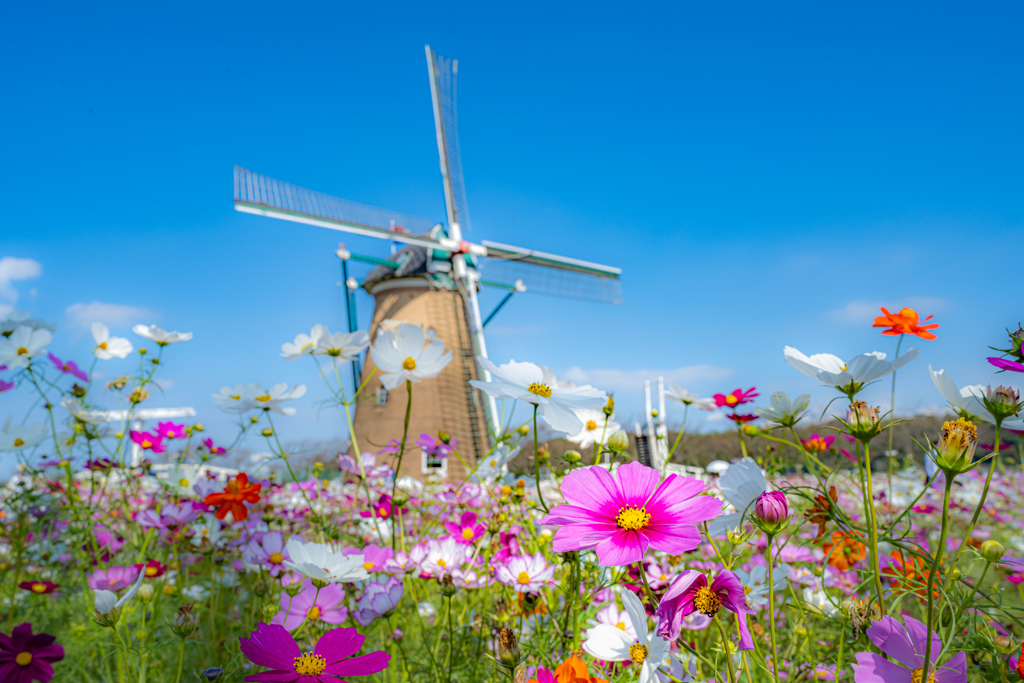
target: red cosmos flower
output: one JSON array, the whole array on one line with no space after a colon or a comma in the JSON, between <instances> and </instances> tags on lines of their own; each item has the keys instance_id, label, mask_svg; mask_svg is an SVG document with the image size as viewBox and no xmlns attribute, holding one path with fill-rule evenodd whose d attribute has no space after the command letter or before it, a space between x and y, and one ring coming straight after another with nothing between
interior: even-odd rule
<instances>
[{"instance_id":1,"label":"red cosmos flower","mask_svg":"<svg viewBox=\"0 0 1024 683\"><path fill-rule=\"evenodd\" d=\"M914 309L904 308L894 315L882 306L881 310L884 315L875 318L873 327L889 327L881 333L890 336L899 336L903 334L915 335L924 340L933 340L938 337L928 330L940 327L938 323L923 325L918 324L929 321L933 316L929 316L919 322L919 315Z\"/></svg>"},{"instance_id":2,"label":"red cosmos flower","mask_svg":"<svg viewBox=\"0 0 1024 683\"><path fill-rule=\"evenodd\" d=\"M261 499L259 494L262 484L249 484L247 474L239 473L234 480L228 481L223 492L214 493L207 496L204 500L205 504L218 507L215 517L222 520L230 511L236 521L244 521L248 515L248 511L244 503L258 503Z\"/></svg>"},{"instance_id":3,"label":"red cosmos flower","mask_svg":"<svg viewBox=\"0 0 1024 683\"><path fill-rule=\"evenodd\" d=\"M139 571L144 572L147 578L156 578L161 576L168 570L168 566L162 564L157 560L150 560L145 564L140 564L132 565Z\"/></svg>"},{"instance_id":4,"label":"red cosmos flower","mask_svg":"<svg viewBox=\"0 0 1024 683\"><path fill-rule=\"evenodd\" d=\"M726 407L735 408L742 404L754 402L752 400L760 394L756 391L756 387L753 387L748 390L736 389L729 394L715 394L713 397L717 407Z\"/></svg>"},{"instance_id":5,"label":"red cosmos flower","mask_svg":"<svg viewBox=\"0 0 1024 683\"><path fill-rule=\"evenodd\" d=\"M29 591L36 594L49 594L54 592L58 589L59 585L55 583L48 581L32 580L34 581L24 581L19 584L19 588Z\"/></svg>"},{"instance_id":6,"label":"red cosmos flower","mask_svg":"<svg viewBox=\"0 0 1024 683\"><path fill-rule=\"evenodd\" d=\"M739 424L750 422L756 420L760 416L753 414L743 414L733 413L726 416L729 419Z\"/></svg>"}]
</instances>

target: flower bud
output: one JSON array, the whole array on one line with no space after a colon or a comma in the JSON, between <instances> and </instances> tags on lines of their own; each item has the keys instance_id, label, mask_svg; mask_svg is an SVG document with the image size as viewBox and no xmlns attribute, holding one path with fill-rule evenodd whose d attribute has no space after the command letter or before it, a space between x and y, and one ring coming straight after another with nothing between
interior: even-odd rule
<instances>
[{"instance_id":1,"label":"flower bud","mask_svg":"<svg viewBox=\"0 0 1024 683\"><path fill-rule=\"evenodd\" d=\"M658 410L656 409L652 409L651 413L651 417L653 418L657 418L659 414Z\"/></svg>"},{"instance_id":2,"label":"flower bud","mask_svg":"<svg viewBox=\"0 0 1024 683\"><path fill-rule=\"evenodd\" d=\"M250 421L252 424L256 424L258 421L258 416L251 416Z\"/></svg>"},{"instance_id":3,"label":"flower bud","mask_svg":"<svg viewBox=\"0 0 1024 683\"><path fill-rule=\"evenodd\" d=\"M609 436L607 443L608 448L617 453L622 453L628 450L629 446L629 439L627 434L624 430L618 429Z\"/></svg>"},{"instance_id":4,"label":"flower bud","mask_svg":"<svg viewBox=\"0 0 1024 683\"><path fill-rule=\"evenodd\" d=\"M510 628L504 627L499 631L498 638L498 658L500 663L509 668L515 667L520 662L520 651L513 631Z\"/></svg>"},{"instance_id":5,"label":"flower bud","mask_svg":"<svg viewBox=\"0 0 1024 683\"><path fill-rule=\"evenodd\" d=\"M1004 546L995 540L987 540L981 544L980 551L983 557L989 562L998 562L1004 554L1005 550Z\"/></svg>"},{"instance_id":6,"label":"flower bud","mask_svg":"<svg viewBox=\"0 0 1024 683\"><path fill-rule=\"evenodd\" d=\"M527 436L529 433L529 427L527 424L523 424L517 429L518 433L522 436Z\"/></svg>"},{"instance_id":7,"label":"flower bud","mask_svg":"<svg viewBox=\"0 0 1024 683\"><path fill-rule=\"evenodd\" d=\"M392 632L391 637L396 641L401 641L404 637L404 632L400 629L396 629Z\"/></svg>"},{"instance_id":8,"label":"flower bud","mask_svg":"<svg viewBox=\"0 0 1024 683\"><path fill-rule=\"evenodd\" d=\"M977 465L972 463L977 443L977 429L973 423L962 418L952 421L947 421L943 423L940 439L934 450L930 454L938 467L949 476L955 476L973 469Z\"/></svg>"},{"instance_id":9,"label":"flower bud","mask_svg":"<svg viewBox=\"0 0 1024 683\"><path fill-rule=\"evenodd\" d=\"M149 391L143 387L139 386L133 389L130 395L129 400L134 404L141 403L149 398Z\"/></svg>"},{"instance_id":10,"label":"flower bud","mask_svg":"<svg viewBox=\"0 0 1024 683\"><path fill-rule=\"evenodd\" d=\"M982 401L986 408L998 422L1009 417L1018 415L1021 408L1020 393L1010 387L1000 385L993 389L990 385L986 390L985 395L981 397Z\"/></svg>"},{"instance_id":11,"label":"flower bud","mask_svg":"<svg viewBox=\"0 0 1024 683\"><path fill-rule=\"evenodd\" d=\"M947 573L948 581L956 581L960 579L961 575L961 569L954 567Z\"/></svg>"},{"instance_id":12,"label":"flower bud","mask_svg":"<svg viewBox=\"0 0 1024 683\"><path fill-rule=\"evenodd\" d=\"M749 537L749 534L743 533L741 527L737 527L734 529L727 528L726 533L729 542L734 546L739 546L745 543Z\"/></svg>"},{"instance_id":13,"label":"flower bud","mask_svg":"<svg viewBox=\"0 0 1024 683\"><path fill-rule=\"evenodd\" d=\"M192 429L196 431L203 432L204 430L204 425L201 423L195 423L197 424L193 425Z\"/></svg>"},{"instance_id":14,"label":"flower bud","mask_svg":"<svg viewBox=\"0 0 1024 683\"><path fill-rule=\"evenodd\" d=\"M767 533L773 534L778 532L788 523L789 509L787 498L782 491L771 491L760 494L755 502L753 516L756 523Z\"/></svg>"},{"instance_id":15,"label":"flower bud","mask_svg":"<svg viewBox=\"0 0 1024 683\"><path fill-rule=\"evenodd\" d=\"M262 435L265 437L271 437L274 433L272 428L264 428L262 431Z\"/></svg>"},{"instance_id":16,"label":"flower bud","mask_svg":"<svg viewBox=\"0 0 1024 683\"><path fill-rule=\"evenodd\" d=\"M869 441L881 432L880 421L880 408L872 407L863 401L853 400L848 408L845 424L850 435L865 443Z\"/></svg>"},{"instance_id":17,"label":"flower bud","mask_svg":"<svg viewBox=\"0 0 1024 683\"><path fill-rule=\"evenodd\" d=\"M571 464L575 464L582 461L582 455L578 451L572 450L568 450L562 456L564 461Z\"/></svg>"},{"instance_id":18,"label":"flower bud","mask_svg":"<svg viewBox=\"0 0 1024 683\"><path fill-rule=\"evenodd\" d=\"M547 464L550 460L550 454L546 448L543 448L538 451L537 455L537 459L538 463L542 465Z\"/></svg>"},{"instance_id":19,"label":"flower bud","mask_svg":"<svg viewBox=\"0 0 1024 683\"><path fill-rule=\"evenodd\" d=\"M140 355L144 355L147 353L147 349L145 347L141 347L137 350Z\"/></svg>"},{"instance_id":20,"label":"flower bud","mask_svg":"<svg viewBox=\"0 0 1024 683\"><path fill-rule=\"evenodd\" d=\"M262 609L263 614L267 617L272 618L278 613L279 609L278 605L272 604L266 604Z\"/></svg>"},{"instance_id":21,"label":"flower bud","mask_svg":"<svg viewBox=\"0 0 1024 683\"><path fill-rule=\"evenodd\" d=\"M607 401L603 409L604 414L609 417L613 414L614 410L614 397L610 394Z\"/></svg>"},{"instance_id":22,"label":"flower bud","mask_svg":"<svg viewBox=\"0 0 1024 683\"><path fill-rule=\"evenodd\" d=\"M172 631L180 638L184 639L190 636L195 630L198 624L198 615L194 610L193 603L186 603L179 608L175 615L171 624Z\"/></svg>"},{"instance_id":23,"label":"flower bud","mask_svg":"<svg viewBox=\"0 0 1024 683\"><path fill-rule=\"evenodd\" d=\"M143 583L138 589L136 593L137 597L144 602L148 602L153 598L154 589L151 583Z\"/></svg>"},{"instance_id":24,"label":"flower bud","mask_svg":"<svg viewBox=\"0 0 1024 683\"><path fill-rule=\"evenodd\" d=\"M291 597L295 598L302 589L302 583L298 583L298 582L289 584L283 588L284 592Z\"/></svg>"},{"instance_id":25,"label":"flower bud","mask_svg":"<svg viewBox=\"0 0 1024 683\"><path fill-rule=\"evenodd\" d=\"M314 471L318 472L318 473L322 471L324 469L324 465L323 463L318 461L319 462L314 463L313 467Z\"/></svg>"},{"instance_id":26,"label":"flower bud","mask_svg":"<svg viewBox=\"0 0 1024 683\"><path fill-rule=\"evenodd\" d=\"M224 675L224 670L219 667L211 667L203 670L202 675L206 680L212 682L221 680Z\"/></svg>"},{"instance_id":27,"label":"flower bud","mask_svg":"<svg viewBox=\"0 0 1024 683\"><path fill-rule=\"evenodd\" d=\"M443 430L438 430L438 439L443 443L447 445L450 444L450 436L446 434Z\"/></svg>"}]
</instances>

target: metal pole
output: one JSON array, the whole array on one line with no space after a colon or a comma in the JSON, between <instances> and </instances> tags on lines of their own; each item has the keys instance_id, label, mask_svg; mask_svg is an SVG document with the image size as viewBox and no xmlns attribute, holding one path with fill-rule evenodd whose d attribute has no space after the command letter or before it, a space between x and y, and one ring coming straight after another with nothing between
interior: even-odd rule
<instances>
[{"instance_id":1,"label":"metal pole","mask_svg":"<svg viewBox=\"0 0 1024 683\"><path fill-rule=\"evenodd\" d=\"M649 380L645 380L645 401L648 444L651 455L651 466L659 470L661 469L661 455L657 445L657 437L653 422L652 409L651 387Z\"/></svg>"},{"instance_id":2,"label":"metal pole","mask_svg":"<svg viewBox=\"0 0 1024 683\"><path fill-rule=\"evenodd\" d=\"M668 460L668 435L667 426L665 420L666 411L665 400L665 385L663 376L658 378L659 410L658 424L657 429L662 452L663 466L667 468Z\"/></svg>"},{"instance_id":3,"label":"metal pole","mask_svg":"<svg viewBox=\"0 0 1024 683\"><path fill-rule=\"evenodd\" d=\"M515 292L514 290L509 292L488 316L483 322L482 325L484 328L488 324L508 301Z\"/></svg>"},{"instance_id":4,"label":"metal pole","mask_svg":"<svg viewBox=\"0 0 1024 683\"><path fill-rule=\"evenodd\" d=\"M354 293L350 292L347 268L347 261L352 255L345 249L343 245L339 245L340 248L335 253L340 259L343 279L342 284L344 290L347 325L348 331L350 334L357 330L357 322L355 314L355 310ZM351 363L354 386L353 384L353 394L357 391L360 385L359 377L361 369L358 358Z\"/></svg>"}]
</instances>

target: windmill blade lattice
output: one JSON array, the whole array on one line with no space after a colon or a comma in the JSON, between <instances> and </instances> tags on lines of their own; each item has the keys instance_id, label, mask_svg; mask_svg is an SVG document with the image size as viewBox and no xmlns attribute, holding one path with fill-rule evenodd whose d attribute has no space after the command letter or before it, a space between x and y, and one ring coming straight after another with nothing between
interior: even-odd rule
<instances>
[{"instance_id":1,"label":"windmill blade lattice","mask_svg":"<svg viewBox=\"0 0 1024 683\"><path fill-rule=\"evenodd\" d=\"M443 136L448 175L455 212L454 219L460 226L463 232L470 230L471 226L462 167L458 131L458 118L456 101L457 89L457 60L448 59L431 51L433 57Z\"/></svg>"},{"instance_id":2,"label":"windmill blade lattice","mask_svg":"<svg viewBox=\"0 0 1024 683\"><path fill-rule=\"evenodd\" d=\"M485 280L492 280L507 283L522 280L527 289L525 292L563 298L601 303L622 304L621 282L616 275L610 274L587 273L580 270L557 268L550 265L496 255L496 251L488 246L488 256L480 265L481 277Z\"/></svg>"}]
</instances>

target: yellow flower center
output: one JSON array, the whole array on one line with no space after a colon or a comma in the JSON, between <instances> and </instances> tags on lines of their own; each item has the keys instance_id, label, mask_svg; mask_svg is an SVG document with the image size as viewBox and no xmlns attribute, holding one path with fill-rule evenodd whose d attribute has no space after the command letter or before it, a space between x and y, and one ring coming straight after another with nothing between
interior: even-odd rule
<instances>
[{"instance_id":1,"label":"yellow flower center","mask_svg":"<svg viewBox=\"0 0 1024 683\"><path fill-rule=\"evenodd\" d=\"M99 343L97 348L104 350L108 350L108 346L107 342L102 342L100 343Z\"/></svg>"},{"instance_id":2,"label":"yellow flower center","mask_svg":"<svg viewBox=\"0 0 1024 683\"><path fill-rule=\"evenodd\" d=\"M586 423L585 427L587 431L592 431L596 430L598 425L595 421L591 420L590 420Z\"/></svg>"},{"instance_id":3,"label":"yellow flower center","mask_svg":"<svg viewBox=\"0 0 1024 683\"><path fill-rule=\"evenodd\" d=\"M366 562L361 566L367 571L372 571L375 565L373 562Z\"/></svg>"},{"instance_id":4,"label":"yellow flower center","mask_svg":"<svg viewBox=\"0 0 1024 683\"><path fill-rule=\"evenodd\" d=\"M321 611L319 607L315 605L309 609L307 613L307 617L309 620L314 621L318 619Z\"/></svg>"},{"instance_id":5,"label":"yellow flower center","mask_svg":"<svg viewBox=\"0 0 1024 683\"><path fill-rule=\"evenodd\" d=\"M646 659L648 652L647 646L637 643L629 646L629 655L633 662L637 664L642 664Z\"/></svg>"},{"instance_id":6,"label":"yellow flower center","mask_svg":"<svg viewBox=\"0 0 1024 683\"><path fill-rule=\"evenodd\" d=\"M621 621L620 621L615 624L615 627L621 629L619 630L625 631L626 629L625 623Z\"/></svg>"},{"instance_id":7,"label":"yellow flower center","mask_svg":"<svg viewBox=\"0 0 1024 683\"><path fill-rule=\"evenodd\" d=\"M492 460L488 462L489 466L494 467L497 465L497 461L496 460Z\"/></svg>"},{"instance_id":8,"label":"yellow flower center","mask_svg":"<svg viewBox=\"0 0 1024 683\"><path fill-rule=\"evenodd\" d=\"M841 369L841 373L846 373L847 371L847 364L844 363Z\"/></svg>"},{"instance_id":9,"label":"yellow flower center","mask_svg":"<svg viewBox=\"0 0 1024 683\"><path fill-rule=\"evenodd\" d=\"M402 365L405 370L410 371L415 369L417 365L415 359L411 357L407 357L403 362Z\"/></svg>"},{"instance_id":10,"label":"yellow flower center","mask_svg":"<svg viewBox=\"0 0 1024 683\"><path fill-rule=\"evenodd\" d=\"M445 568L447 567L447 565L444 559L438 559L437 562L438 566Z\"/></svg>"},{"instance_id":11,"label":"yellow flower center","mask_svg":"<svg viewBox=\"0 0 1024 683\"><path fill-rule=\"evenodd\" d=\"M172 430L168 430L166 434L166 437L169 438L174 438L175 432Z\"/></svg>"},{"instance_id":12,"label":"yellow flower center","mask_svg":"<svg viewBox=\"0 0 1024 683\"><path fill-rule=\"evenodd\" d=\"M735 395L731 394L727 396L725 400L726 404L731 406L736 404L738 402L738 398Z\"/></svg>"},{"instance_id":13,"label":"yellow flower center","mask_svg":"<svg viewBox=\"0 0 1024 683\"><path fill-rule=\"evenodd\" d=\"M519 584L524 585L529 584L531 580L527 572L524 571L519 573L517 580Z\"/></svg>"},{"instance_id":14,"label":"yellow flower center","mask_svg":"<svg viewBox=\"0 0 1024 683\"><path fill-rule=\"evenodd\" d=\"M547 385L542 383L531 383L527 388L529 392L548 399L552 394L551 388Z\"/></svg>"},{"instance_id":15,"label":"yellow flower center","mask_svg":"<svg viewBox=\"0 0 1024 683\"><path fill-rule=\"evenodd\" d=\"M666 581L668 578L666 574L662 573L659 577L659 581Z\"/></svg>"},{"instance_id":16,"label":"yellow flower center","mask_svg":"<svg viewBox=\"0 0 1024 683\"><path fill-rule=\"evenodd\" d=\"M19 438L15 438L13 444L14 447L19 447L23 446L25 443L24 439Z\"/></svg>"},{"instance_id":17,"label":"yellow flower center","mask_svg":"<svg viewBox=\"0 0 1024 683\"><path fill-rule=\"evenodd\" d=\"M616 517L617 524L620 529L636 531L645 528L650 521L651 515L646 512L645 508L638 508L634 506L624 506L620 510Z\"/></svg>"},{"instance_id":18,"label":"yellow flower center","mask_svg":"<svg viewBox=\"0 0 1024 683\"><path fill-rule=\"evenodd\" d=\"M20 356L28 354L29 352L28 348L27 348L23 346L17 348L16 354ZM23 654L27 654L29 653L25 653Z\"/></svg>"},{"instance_id":19,"label":"yellow flower center","mask_svg":"<svg viewBox=\"0 0 1024 683\"><path fill-rule=\"evenodd\" d=\"M966 448L977 439L977 430L975 426L972 422L960 418L955 421L945 421L942 427L943 441L943 445L952 445L961 449Z\"/></svg>"},{"instance_id":20,"label":"yellow flower center","mask_svg":"<svg viewBox=\"0 0 1024 683\"><path fill-rule=\"evenodd\" d=\"M306 676L316 676L322 674L326 668L326 661L324 657L311 653L294 658L294 669L295 673Z\"/></svg>"},{"instance_id":21,"label":"yellow flower center","mask_svg":"<svg viewBox=\"0 0 1024 683\"><path fill-rule=\"evenodd\" d=\"M462 530L462 535L463 539L468 541L473 539L474 535L474 530L470 528L466 528Z\"/></svg>"},{"instance_id":22,"label":"yellow flower center","mask_svg":"<svg viewBox=\"0 0 1024 683\"><path fill-rule=\"evenodd\" d=\"M188 487L189 483L188 479L184 478L180 478L178 484L179 482L179 486L184 487Z\"/></svg>"},{"instance_id":23,"label":"yellow flower center","mask_svg":"<svg viewBox=\"0 0 1024 683\"><path fill-rule=\"evenodd\" d=\"M148 566L145 570L145 575L150 577L155 576L158 572L158 567Z\"/></svg>"},{"instance_id":24,"label":"yellow flower center","mask_svg":"<svg viewBox=\"0 0 1024 683\"><path fill-rule=\"evenodd\" d=\"M240 400L240 395L232 395L229 397L235 400Z\"/></svg>"},{"instance_id":25,"label":"yellow flower center","mask_svg":"<svg viewBox=\"0 0 1024 683\"><path fill-rule=\"evenodd\" d=\"M708 586L704 586L698 590L693 600L694 609L708 616L714 616L721 607L721 600L717 594Z\"/></svg>"},{"instance_id":26,"label":"yellow flower center","mask_svg":"<svg viewBox=\"0 0 1024 683\"><path fill-rule=\"evenodd\" d=\"M923 675L923 667L915 669L912 673L912 683L922 683ZM935 677L933 673L928 679L928 683L935 683Z\"/></svg>"},{"instance_id":27,"label":"yellow flower center","mask_svg":"<svg viewBox=\"0 0 1024 683\"><path fill-rule=\"evenodd\" d=\"M143 440L140 445L143 447L141 448L147 449L151 447L152 443L148 440Z\"/></svg>"},{"instance_id":28,"label":"yellow flower center","mask_svg":"<svg viewBox=\"0 0 1024 683\"><path fill-rule=\"evenodd\" d=\"M31 663L33 658L31 652L21 652L16 656L15 661L18 665L23 667L27 666Z\"/></svg>"},{"instance_id":29,"label":"yellow flower center","mask_svg":"<svg viewBox=\"0 0 1024 683\"><path fill-rule=\"evenodd\" d=\"M47 589L45 584L38 583L34 583L31 587L31 591L38 593L45 593Z\"/></svg>"},{"instance_id":30,"label":"yellow flower center","mask_svg":"<svg viewBox=\"0 0 1024 683\"><path fill-rule=\"evenodd\" d=\"M254 398L256 399L255 400L262 402L267 402L271 400L271 396L269 394L265 394Z\"/></svg>"},{"instance_id":31,"label":"yellow flower center","mask_svg":"<svg viewBox=\"0 0 1024 683\"><path fill-rule=\"evenodd\" d=\"M283 554L279 552L274 552L276 553L271 554L268 559L271 564L283 564Z\"/></svg>"}]
</instances>

